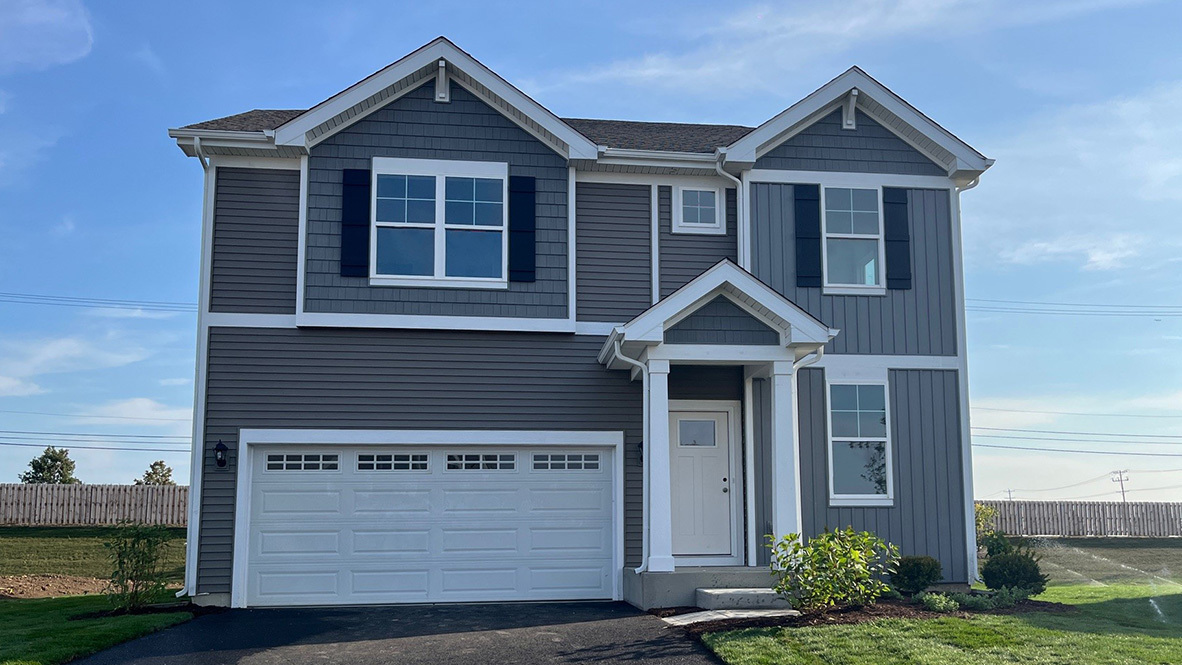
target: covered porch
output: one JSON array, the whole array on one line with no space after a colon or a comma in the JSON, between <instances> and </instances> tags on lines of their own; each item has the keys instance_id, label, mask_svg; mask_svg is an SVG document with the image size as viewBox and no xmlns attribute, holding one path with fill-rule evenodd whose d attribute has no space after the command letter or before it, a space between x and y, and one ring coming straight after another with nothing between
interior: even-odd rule
<instances>
[{"instance_id":1,"label":"covered porch","mask_svg":"<svg viewBox=\"0 0 1182 665\"><path fill-rule=\"evenodd\" d=\"M643 608L692 604L697 588L767 587L769 579L761 553L766 533L798 533L801 523L801 497L797 435L795 371L820 359L823 348L837 333L731 262L724 260L623 326L615 328L601 350L598 360L610 369L626 371L643 384L643 534L641 563L624 570L624 599Z\"/></svg>"}]
</instances>

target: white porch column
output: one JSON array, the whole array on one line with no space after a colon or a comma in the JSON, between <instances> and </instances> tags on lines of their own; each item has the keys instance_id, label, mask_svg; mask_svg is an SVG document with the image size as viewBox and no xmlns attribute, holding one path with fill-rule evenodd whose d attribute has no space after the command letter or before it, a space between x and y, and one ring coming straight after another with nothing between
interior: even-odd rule
<instances>
[{"instance_id":1,"label":"white porch column","mask_svg":"<svg viewBox=\"0 0 1182 665\"><path fill-rule=\"evenodd\" d=\"M796 440L796 405L793 363L788 361L777 361L772 363L771 383L771 434L772 486L773 490L772 517L774 536L778 538L791 533L799 533L801 526L801 492L799 476L799 452Z\"/></svg>"},{"instance_id":2,"label":"white porch column","mask_svg":"<svg viewBox=\"0 0 1182 665\"><path fill-rule=\"evenodd\" d=\"M650 360L648 364L649 374L649 429L644 452L648 456L649 488L648 522L649 526L649 547L648 570L655 572L670 572L674 570L674 562L672 550L672 531L671 488L668 381L670 364L668 360Z\"/></svg>"}]
</instances>

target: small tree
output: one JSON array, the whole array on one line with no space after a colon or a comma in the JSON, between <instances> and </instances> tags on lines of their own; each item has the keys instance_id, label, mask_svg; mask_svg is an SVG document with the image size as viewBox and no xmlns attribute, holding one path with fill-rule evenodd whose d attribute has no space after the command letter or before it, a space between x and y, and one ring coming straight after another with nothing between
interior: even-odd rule
<instances>
[{"instance_id":1,"label":"small tree","mask_svg":"<svg viewBox=\"0 0 1182 665\"><path fill-rule=\"evenodd\" d=\"M158 460L151 463L141 479L134 479L134 485L176 485L172 478L172 469L162 460Z\"/></svg>"},{"instance_id":2,"label":"small tree","mask_svg":"<svg viewBox=\"0 0 1182 665\"><path fill-rule=\"evenodd\" d=\"M162 563L168 541L168 530L162 526L154 526L128 521L120 521L110 541L103 543L109 553L113 571L106 590L107 596L117 608L127 611L133 611L157 599L165 589Z\"/></svg>"},{"instance_id":3,"label":"small tree","mask_svg":"<svg viewBox=\"0 0 1182 665\"><path fill-rule=\"evenodd\" d=\"M997 514L997 509L979 502L974 503L975 512L975 528L978 548L984 547L986 537L991 533L995 531L995 521Z\"/></svg>"},{"instance_id":4,"label":"small tree","mask_svg":"<svg viewBox=\"0 0 1182 665\"><path fill-rule=\"evenodd\" d=\"M50 446L39 456L33 459L29 463L30 470L19 475L20 482L27 484L82 484L74 475L76 465L74 461L70 459L68 449L62 448L61 449Z\"/></svg>"},{"instance_id":5,"label":"small tree","mask_svg":"<svg viewBox=\"0 0 1182 665\"><path fill-rule=\"evenodd\" d=\"M855 532L851 527L843 530L823 532L805 542L799 534L792 533L779 540L769 536L771 543L772 572L776 580L773 588L797 609L804 611L817 611L844 605L860 606L872 603L890 588L881 578L894 572L899 559L898 548L869 532Z\"/></svg>"}]
</instances>

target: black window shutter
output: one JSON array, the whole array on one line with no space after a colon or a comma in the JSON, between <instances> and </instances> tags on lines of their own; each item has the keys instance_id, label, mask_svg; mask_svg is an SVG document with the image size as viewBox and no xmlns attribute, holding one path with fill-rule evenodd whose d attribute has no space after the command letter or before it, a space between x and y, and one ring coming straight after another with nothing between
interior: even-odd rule
<instances>
[{"instance_id":1,"label":"black window shutter","mask_svg":"<svg viewBox=\"0 0 1182 665\"><path fill-rule=\"evenodd\" d=\"M343 174L343 181L341 216L341 249L340 272L341 276L360 277L369 277L369 255L371 192L371 171L362 169L344 169Z\"/></svg>"},{"instance_id":2,"label":"black window shutter","mask_svg":"<svg viewBox=\"0 0 1182 665\"><path fill-rule=\"evenodd\" d=\"M534 177L524 176L510 176L508 208L509 254L508 260L509 274L509 282L534 282L536 278L536 183Z\"/></svg>"},{"instance_id":3,"label":"black window shutter","mask_svg":"<svg viewBox=\"0 0 1182 665\"><path fill-rule=\"evenodd\" d=\"M886 273L886 285L888 289L907 290L912 288L912 273L910 239L908 212L908 193L906 189L898 188L883 188L883 209Z\"/></svg>"},{"instance_id":4,"label":"black window shutter","mask_svg":"<svg viewBox=\"0 0 1182 665\"><path fill-rule=\"evenodd\" d=\"M793 185L795 226L796 276L797 287L822 287L822 244L820 198L820 187L816 185Z\"/></svg>"}]
</instances>

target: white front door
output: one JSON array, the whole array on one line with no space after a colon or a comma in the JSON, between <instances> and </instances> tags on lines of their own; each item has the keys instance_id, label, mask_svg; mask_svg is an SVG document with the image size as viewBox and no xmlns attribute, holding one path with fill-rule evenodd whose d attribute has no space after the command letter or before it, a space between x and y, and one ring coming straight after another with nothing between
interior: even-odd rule
<instances>
[{"instance_id":1,"label":"white front door","mask_svg":"<svg viewBox=\"0 0 1182 665\"><path fill-rule=\"evenodd\" d=\"M684 411L670 410L670 423L673 554L678 557L725 557L734 555L736 523L732 520L740 486L733 476L732 448L730 414L727 410L711 411L704 410Z\"/></svg>"}]
</instances>

